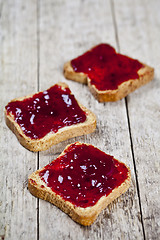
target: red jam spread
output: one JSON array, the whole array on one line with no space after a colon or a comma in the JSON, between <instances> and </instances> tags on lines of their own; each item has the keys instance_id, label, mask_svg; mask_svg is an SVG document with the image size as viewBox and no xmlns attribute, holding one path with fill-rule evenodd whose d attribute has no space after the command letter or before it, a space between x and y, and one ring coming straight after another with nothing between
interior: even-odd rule
<instances>
[{"instance_id":1,"label":"red jam spread","mask_svg":"<svg viewBox=\"0 0 160 240\"><path fill-rule=\"evenodd\" d=\"M113 90L117 89L120 84L130 79L135 79L139 78L138 73L137 73L139 69L143 67L143 66L138 60L132 59L116 52L114 48L107 44L101 44L91 49L91 50L76 58L71 61L71 64L75 72L82 72L88 75L88 76L91 80L91 84L97 86L95 87L99 90Z\"/></svg>"},{"instance_id":2,"label":"red jam spread","mask_svg":"<svg viewBox=\"0 0 160 240\"><path fill-rule=\"evenodd\" d=\"M41 178L46 184L49 187L57 194L58 194L64 199L72 203L76 206L85 208L94 205L102 196L106 196L123 183L128 176L128 169L124 164L117 161L112 156L108 155L96 148L91 145L82 144L82 145L75 143L70 146L69 148L64 151L64 155L59 157L54 161L47 165L39 174Z\"/></svg>"},{"instance_id":3,"label":"red jam spread","mask_svg":"<svg viewBox=\"0 0 160 240\"><path fill-rule=\"evenodd\" d=\"M26 135L32 139L39 139L43 137L50 132L57 132L60 128L71 125L85 122L86 118L86 113L81 109L76 100L74 96L71 92L69 88L63 88L59 85L55 85L44 92L40 92L36 94L29 98L27 98L22 101L15 101L11 102L6 106L7 114L11 112L14 116L15 121L19 124L21 128L25 135Z\"/></svg>"}]
</instances>

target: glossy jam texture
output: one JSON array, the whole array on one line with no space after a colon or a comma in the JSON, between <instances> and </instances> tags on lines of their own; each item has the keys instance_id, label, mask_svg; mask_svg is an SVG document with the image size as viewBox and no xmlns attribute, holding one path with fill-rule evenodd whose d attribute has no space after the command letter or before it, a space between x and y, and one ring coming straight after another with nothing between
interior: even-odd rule
<instances>
[{"instance_id":1,"label":"glossy jam texture","mask_svg":"<svg viewBox=\"0 0 160 240\"><path fill-rule=\"evenodd\" d=\"M89 145L81 144L83 145L72 144L69 149L65 150L64 155L59 157L44 168L39 174L48 187L50 187L55 193L60 195L64 199L69 201L75 205L81 207L85 208L94 205L102 196L106 196L115 188L116 188L122 184L128 176L128 170L126 166L122 163L120 163L111 156L106 154L93 146Z\"/></svg>"},{"instance_id":2,"label":"glossy jam texture","mask_svg":"<svg viewBox=\"0 0 160 240\"><path fill-rule=\"evenodd\" d=\"M26 99L22 101L15 101L11 102L6 106L7 114L11 112L14 116L15 121L19 124L22 130L26 135L32 139L39 139L43 137L50 132L57 132L60 128L71 125L79 123L83 123L86 119L86 114L79 106L75 98L71 93L69 88L63 88L59 85L55 85L48 90L36 94L32 97Z\"/></svg>"},{"instance_id":3,"label":"glossy jam texture","mask_svg":"<svg viewBox=\"0 0 160 240\"><path fill-rule=\"evenodd\" d=\"M91 80L91 84L95 85L98 90L112 90L117 89L120 84L130 79L135 79L139 78L138 73L137 73L139 69L143 67L143 66L138 60L132 59L116 52L114 48L107 44L101 44L91 49L91 50L76 58L71 61L71 64L75 72L82 72L88 75L88 76Z\"/></svg>"}]
</instances>

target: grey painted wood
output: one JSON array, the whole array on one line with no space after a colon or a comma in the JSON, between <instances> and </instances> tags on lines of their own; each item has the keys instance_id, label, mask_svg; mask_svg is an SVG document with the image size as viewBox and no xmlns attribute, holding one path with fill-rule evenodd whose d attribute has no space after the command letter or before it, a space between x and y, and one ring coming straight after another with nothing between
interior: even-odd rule
<instances>
[{"instance_id":1,"label":"grey painted wood","mask_svg":"<svg viewBox=\"0 0 160 240\"><path fill-rule=\"evenodd\" d=\"M19 97L36 91L37 87L37 50L36 27L36 2L31 0L29 1L11 1L5 0L3 4L0 21L0 104L0 168L0 188L1 192L0 197L0 239L4 240L11 239L36 239L37 233L37 213L36 209L37 205L37 200L31 196L27 189L27 178L30 173L36 170L37 160L37 154L31 153L21 146L12 132L5 126L3 111L7 102L16 97Z\"/></svg>"},{"instance_id":2,"label":"grey painted wood","mask_svg":"<svg viewBox=\"0 0 160 240\"><path fill-rule=\"evenodd\" d=\"M1 0L0 1L0 19L1 17L2 10L3 6L3 2L5 1Z\"/></svg>"},{"instance_id":3,"label":"grey painted wood","mask_svg":"<svg viewBox=\"0 0 160 240\"><path fill-rule=\"evenodd\" d=\"M65 0L54 1L50 0L30 0L26 1L12 0L0 0L0 84L1 90L0 99L1 103L0 108L0 170L0 189L2 189L0 196L0 239L82 239L144 239L158 239L160 222L159 215L159 197L160 193L159 184L159 174L160 170L159 157L160 150L159 145L159 104L160 100L159 81L160 74L159 67L159 43L160 35L159 31L160 19L159 12L160 4L158 0L151 1L147 0L137 1L126 0L108 1L103 0L99 1ZM108 153L123 161L130 166L132 175L132 185L128 192L106 208L91 227L83 227L75 223L59 209L47 202L40 200L37 206L37 199L31 195L27 189L27 179L29 174L37 169L37 164L41 168L59 155L66 145L76 141L91 143ZM6 126L4 122L3 110L8 101L14 98L26 95L41 89L46 89L58 81L63 81L67 83L79 101L94 112L97 116L97 128L95 132L86 136L78 137L61 143L40 154L32 153L22 147L13 134ZM153 82L131 94L127 98L128 112L131 132L129 132L125 101L122 100L116 103L98 103L89 92L86 86L65 79L62 74L64 62L73 58L100 42L107 42L117 47L116 35L118 36L120 49L123 52L154 66L156 70L156 76ZM144 237L141 220L141 208L143 217ZM136 170L138 185L138 193L134 165ZM130 133L133 146L131 148ZM134 160L131 154L133 148Z\"/></svg>"},{"instance_id":4,"label":"grey painted wood","mask_svg":"<svg viewBox=\"0 0 160 240\"><path fill-rule=\"evenodd\" d=\"M115 5L119 42L121 51L151 65L155 68L155 80L133 93L127 98L129 111L129 115L135 160L139 185L144 227L146 239L159 239L160 233L160 209L159 205L160 191L160 158L159 160L160 152L160 145L159 147L160 137L159 131L160 123L160 83L159 79L160 77L159 62L160 44L159 46L160 33L159 29L160 23L160 0L150 1L145 0L143 1L135 1L133 6L132 1L115 1Z\"/></svg>"},{"instance_id":5,"label":"grey painted wood","mask_svg":"<svg viewBox=\"0 0 160 240\"><path fill-rule=\"evenodd\" d=\"M97 128L95 132L89 135L75 138L64 142L53 147L49 150L40 154L40 167L42 167L57 156L65 147L68 144L78 140L84 142L91 143L103 150L113 155L126 163L131 167L132 175L132 185L129 191L106 209L102 213L94 224L90 227L82 227L72 221L69 217L54 206L44 201L40 200L39 209L39 239L124 239L143 239L142 227L139 218L139 209L131 151L125 105L124 100L114 103L101 104L96 101L85 86L71 81L65 80L62 73L64 62L69 60L96 44L103 42L108 42L116 47L115 34L110 3L109 1L62 1L49 1L41 1L39 8L40 12L39 16L40 22L39 37L40 35L40 89L44 89L59 81L65 81L70 87L79 101L92 110L97 116Z\"/></svg>"}]
</instances>

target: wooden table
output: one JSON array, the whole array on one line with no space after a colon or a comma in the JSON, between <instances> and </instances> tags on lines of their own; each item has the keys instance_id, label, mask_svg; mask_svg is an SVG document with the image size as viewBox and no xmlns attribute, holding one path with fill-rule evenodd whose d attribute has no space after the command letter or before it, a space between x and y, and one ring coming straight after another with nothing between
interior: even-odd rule
<instances>
[{"instance_id":1,"label":"wooden table","mask_svg":"<svg viewBox=\"0 0 160 240\"><path fill-rule=\"evenodd\" d=\"M0 137L1 141L0 184L0 240L13 239L39 239L43 240L60 239L76 239L80 240L87 239L128 239L160 239L160 206L159 202L160 194L159 180L160 168L160 136L159 132L160 126L160 0L140 0L119 0L115 1L99 0L45 0L0 0L0 82L1 86L0 103L1 112ZM45 165L58 156L67 144L77 141L91 143L129 165L132 175L132 183L129 191L111 204L100 215L93 225L89 227L83 227L72 221L69 217L56 207L47 202L37 199L30 194L27 188L27 179L29 174ZM3 111L7 102L14 98L30 94L40 90L44 90L58 81L63 81L69 84L70 88L80 102L93 111L97 116L97 128L95 132L89 135L75 138L61 143L44 152L38 153L32 153L21 146L14 135L5 125ZM100 42L106 42L112 44L117 50L140 60L155 67L155 77L153 81L131 94L126 98L120 101L112 103L98 103L91 94L86 86L67 80L63 77L63 64Z\"/></svg>"}]
</instances>

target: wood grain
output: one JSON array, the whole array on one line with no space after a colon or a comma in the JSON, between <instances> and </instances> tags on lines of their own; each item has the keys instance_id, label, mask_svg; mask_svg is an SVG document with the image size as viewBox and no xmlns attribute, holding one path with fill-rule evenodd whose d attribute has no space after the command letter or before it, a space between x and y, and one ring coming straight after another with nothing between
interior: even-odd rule
<instances>
[{"instance_id":1,"label":"wood grain","mask_svg":"<svg viewBox=\"0 0 160 240\"><path fill-rule=\"evenodd\" d=\"M127 122L127 118L124 100L114 103L99 104L89 92L87 87L75 82L65 80L62 73L63 65L65 62L78 55L100 42L108 42L113 45L116 45L114 28L110 3L109 1L61 1L53 2L49 0L45 2L41 1L39 6L40 12L39 16L40 22L39 34L40 38L40 89L44 89L58 81L66 81L79 101L94 112L97 116L98 123L95 133L85 136L72 139L57 145L44 153L40 153L40 167L42 167L52 160L64 149L66 145L77 140L84 142L91 143L98 147L104 151L109 153L128 164L131 168L132 174L132 185L129 191L115 202L101 214L95 223L90 227L82 227L72 221L69 217L54 206L44 201L40 200L39 211L39 239L103 239L142 239L143 237L141 222L139 220L139 212L138 199L136 190L133 165L131 153L129 134Z\"/></svg>"},{"instance_id":2,"label":"wood grain","mask_svg":"<svg viewBox=\"0 0 160 240\"><path fill-rule=\"evenodd\" d=\"M1 171L0 176L0 187L1 191L0 198L0 239L36 239L37 233L37 221L36 217L37 213L37 200L31 196L27 189L27 184L28 174L32 172L36 169L37 161L37 155L28 151L20 145L13 133L6 127L3 114L4 108L8 101L16 97L19 97L36 91L37 87L37 50L36 27L36 2L31 0L27 1L7 1L3 1L0 23L0 87L1 91L0 98L0 153L0 167Z\"/></svg>"},{"instance_id":3,"label":"wood grain","mask_svg":"<svg viewBox=\"0 0 160 240\"><path fill-rule=\"evenodd\" d=\"M133 1L91 0L86 1L80 0L53 0L30 0L26 1L14 0L0 0L0 87L1 91L0 98L0 167L1 171L0 176L0 240L23 239L35 239L39 240L62 239L68 240L73 239L83 240L90 239L158 239L160 234L160 215L159 200L160 192L159 181L160 165L159 160L160 148L159 121L160 83L159 85L160 71L159 57L160 47L159 41L160 37L159 27L160 23L160 1L138 0ZM35 170L42 167L55 158L64 150L65 146L78 140L82 142L91 143L130 166L132 177L132 185L128 192L112 203L100 215L94 224L89 227L82 227L71 220L68 216L53 205L32 196L27 189L27 178ZM20 97L41 90L46 89L58 81L63 81L68 84L78 100L97 115L97 127L94 133L68 140L54 146L49 150L38 154L30 152L21 146L14 135L7 127L4 122L3 110L8 101L16 97ZM64 63L101 42L107 42L118 48L124 53L136 58L156 68L156 76L154 81L132 93L127 98L115 103L98 103L91 94L86 86L64 79L62 72Z\"/></svg>"},{"instance_id":4,"label":"wood grain","mask_svg":"<svg viewBox=\"0 0 160 240\"><path fill-rule=\"evenodd\" d=\"M160 23L160 15L159 11L160 7L160 2L157 0L151 2L146 0L142 1L134 1L134 8L131 1L124 2L120 0L115 2L117 24L119 43L121 51L151 65L151 66L155 67L156 75L154 81L133 93L127 97L132 140L133 142L133 150L135 161L136 170L139 187L140 203L141 201L144 230L146 239L158 239L160 235L160 209L159 205L160 189L159 179L160 169L160 163L159 159L160 149L159 145L160 139L159 129L160 123L160 114L159 110L160 96L160 84L159 80L160 76L159 64L159 60L160 44L159 46L160 33L159 29Z\"/></svg>"}]
</instances>

